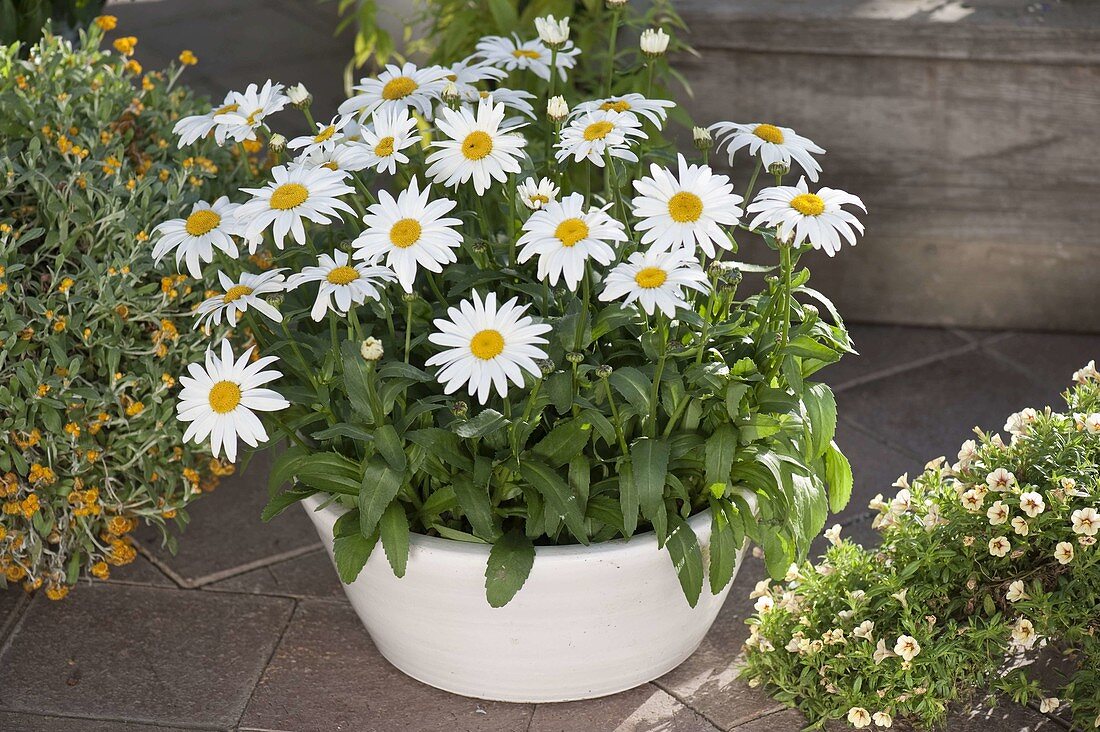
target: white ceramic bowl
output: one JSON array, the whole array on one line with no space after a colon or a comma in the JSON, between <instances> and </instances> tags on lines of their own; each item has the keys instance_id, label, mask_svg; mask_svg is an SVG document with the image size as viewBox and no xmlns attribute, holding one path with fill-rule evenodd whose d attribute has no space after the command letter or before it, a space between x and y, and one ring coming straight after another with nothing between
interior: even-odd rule
<instances>
[{"instance_id":1,"label":"white ceramic bowl","mask_svg":"<svg viewBox=\"0 0 1100 732\"><path fill-rule=\"evenodd\" d=\"M711 626L728 593L729 585L715 597L706 581L696 608L688 606L666 549L658 549L652 532L590 546L537 546L533 569L524 586L507 606L493 609L485 600L484 579L488 546L413 534L406 576L396 579L379 545L355 581L345 587L347 596L380 652L398 669L431 686L462 695L511 702L549 702L592 698L623 691L666 674L693 653ZM332 528L342 509L330 506L318 511L324 495L316 495L302 502L332 557ZM689 519L707 558L709 554L710 512Z\"/></svg>"}]
</instances>

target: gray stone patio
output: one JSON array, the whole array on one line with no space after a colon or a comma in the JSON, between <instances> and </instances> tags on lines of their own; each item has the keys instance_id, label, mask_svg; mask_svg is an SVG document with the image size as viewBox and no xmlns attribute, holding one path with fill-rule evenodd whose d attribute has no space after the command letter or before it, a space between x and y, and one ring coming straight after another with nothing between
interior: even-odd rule
<instances>
[{"instance_id":1,"label":"gray stone patio","mask_svg":"<svg viewBox=\"0 0 1100 732\"><path fill-rule=\"evenodd\" d=\"M266 526L258 518L265 496L265 464L256 463L245 478L234 478L192 506L192 522L175 557L160 550L152 534L142 534L142 555L134 565L114 571L111 581L78 587L64 603L26 597L19 589L0 594L0 731L138 732L150 729L423 732L714 732L794 732L806 721L737 679L739 649L747 634L743 621L750 611L749 591L764 571L755 559L743 568L720 618L696 654L679 668L650 684L607 699L561 704L520 705L480 702L431 689L401 674L381 659L353 612L305 514L293 510ZM853 461L857 488L851 504L840 517L849 535L873 541L865 505L871 494L885 491L900 472L918 470L929 458L953 451L975 424L999 429L1008 413L1023 406L1054 403L1073 369L1100 354L1100 336L996 333L855 324L853 334L861 354L823 374L836 390L841 416L838 441ZM996 732L1065 728L1064 723L1003 701L996 709L953 721L949 729Z\"/></svg>"}]
</instances>

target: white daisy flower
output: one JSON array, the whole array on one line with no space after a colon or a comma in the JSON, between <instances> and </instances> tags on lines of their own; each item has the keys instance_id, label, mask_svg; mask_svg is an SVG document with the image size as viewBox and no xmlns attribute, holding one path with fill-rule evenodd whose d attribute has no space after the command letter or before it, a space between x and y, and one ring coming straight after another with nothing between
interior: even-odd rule
<instances>
[{"instance_id":1,"label":"white daisy flower","mask_svg":"<svg viewBox=\"0 0 1100 732\"><path fill-rule=\"evenodd\" d=\"M226 137L235 141L256 140L256 130L262 126L266 117L281 110L289 103L289 99L283 92L283 85L268 80L261 89L254 83L247 85L245 92L232 92L227 98L235 108L215 115L214 120L217 124L226 126Z\"/></svg>"},{"instance_id":2,"label":"white daisy flower","mask_svg":"<svg viewBox=\"0 0 1100 732\"><path fill-rule=\"evenodd\" d=\"M748 212L756 214L749 227L754 229L762 223L768 226L776 226L779 239L787 240L793 236L793 246L800 246L806 239L816 249L824 249L829 256L833 256L841 249L841 236L852 245L856 243L854 229L862 233L865 229L853 214L841 208L845 204L853 204L866 212L866 208L859 197L839 190L823 187L816 193L809 192L805 179L801 178L796 186L779 186L763 189L748 207Z\"/></svg>"},{"instance_id":3,"label":"white daisy flower","mask_svg":"<svg viewBox=\"0 0 1100 732\"><path fill-rule=\"evenodd\" d=\"M343 182L347 173L322 167L313 168L278 166L270 170L274 181L261 188L241 188L243 192L252 194L253 198L237 209L237 218L245 227L244 233L252 252L262 239L265 230L271 226L276 246L282 250L286 234L291 233L295 241L302 246L305 242L304 218L319 224L326 224L339 217L338 211L354 213L352 207L337 198L355 191Z\"/></svg>"},{"instance_id":4,"label":"white daisy flower","mask_svg":"<svg viewBox=\"0 0 1100 732\"><path fill-rule=\"evenodd\" d=\"M241 233L237 212L240 206L229 202L228 197L222 196L211 204L203 201L196 202L186 219L174 219L160 224L152 231L159 237L152 251L153 260L157 263L168 253L174 250L178 271L181 261L186 260L188 272L196 279L202 279L200 262L209 263L213 261L215 247L235 259L239 256L237 245L232 237Z\"/></svg>"},{"instance_id":5,"label":"white daisy flower","mask_svg":"<svg viewBox=\"0 0 1100 732\"><path fill-rule=\"evenodd\" d=\"M288 142L287 147L293 150L301 148L312 149L321 146L334 146L343 140L343 130L352 118L345 116L336 116L329 124L316 123L317 133L295 137Z\"/></svg>"},{"instance_id":6,"label":"white daisy flower","mask_svg":"<svg viewBox=\"0 0 1100 732\"><path fill-rule=\"evenodd\" d=\"M323 168L333 171L353 172L363 170L373 165L376 159L369 147L361 142L344 141L334 145L318 145L306 150L288 164L289 170Z\"/></svg>"},{"instance_id":7,"label":"white daisy flower","mask_svg":"<svg viewBox=\"0 0 1100 732\"><path fill-rule=\"evenodd\" d=\"M536 99L535 95L527 91L502 88L498 88L491 91L476 91L472 94L462 96L463 104L474 105L480 100L491 98L494 103L504 105L506 109L513 110L532 119L535 117L534 108L529 100ZM502 127L510 129L520 126L518 118L505 119Z\"/></svg>"},{"instance_id":8,"label":"white daisy flower","mask_svg":"<svg viewBox=\"0 0 1100 732\"><path fill-rule=\"evenodd\" d=\"M799 135L789 128L760 123L742 124L727 122L719 122L709 126L719 138L718 147L726 146L730 163L732 167L736 151L746 147L750 155L758 156L765 170L778 163L790 169L793 161L798 164L812 182L817 182L821 165L813 158L812 154L824 154L825 150L806 138Z\"/></svg>"},{"instance_id":9,"label":"white daisy flower","mask_svg":"<svg viewBox=\"0 0 1100 732\"><path fill-rule=\"evenodd\" d=\"M459 218L443 218L458 205L450 199L429 200L429 189L420 191L417 180L414 176L409 188L394 199L388 191L379 190L379 202L370 206L362 219L368 228L351 243L355 250L354 258L375 261L385 254L386 265L393 270L405 291L411 293L417 270L420 266L435 273L442 272L443 265L458 261L453 250L461 246L462 236L454 227L462 224Z\"/></svg>"},{"instance_id":10,"label":"white daisy flower","mask_svg":"<svg viewBox=\"0 0 1100 732\"><path fill-rule=\"evenodd\" d=\"M714 174L709 166L689 165L683 155L678 154L678 174L654 164L650 168L651 175L634 181L634 187L639 195L632 200L633 214L640 219L634 229L645 232L640 241L662 250L684 247L693 252L697 243L710 258L716 255L715 245L729 251L734 246L722 226L736 226L742 213L742 197L733 193L733 187L727 176Z\"/></svg>"},{"instance_id":11,"label":"white daisy flower","mask_svg":"<svg viewBox=\"0 0 1100 732\"><path fill-rule=\"evenodd\" d=\"M625 306L637 302L646 313L651 315L658 309L670 318L674 316L677 308L691 308L684 298L683 288L688 288L704 293L710 291L706 275L695 259L683 250L662 252L651 249L645 252L635 252L624 262L616 266L606 277L604 289L599 298L602 302L623 298Z\"/></svg>"},{"instance_id":12,"label":"white daisy flower","mask_svg":"<svg viewBox=\"0 0 1100 732\"><path fill-rule=\"evenodd\" d=\"M560 163L572 158L576 163L586 159L600 167L604 167L604 152L609 152L611 156L637 163L638 158L628 147L635 141L631 138L645 139L649 137L642 131L638 118L630 112L621 112L596 110L573 118L561 133L561 139L556 145L556 160Z\"/></svg>"},{"instance_id":13,"label":"white daisy flower","mask_svg":"<svg viewBox=\"0 0 1100 732\"><path fill-rule=\"evenodd\" d=\"M517 242L519 249L518 260L521 264L538 255L537 275L540 280L548 280L553 287L562 277L570 290L575 291L584 275L586 261L590 258L602 265L608 265L615 257L615 249L607 243L628 241L624 225L607 214L605 209L593 207L585 210L585 199L582 193L574 193L559 202L550 202L541 210L534 212L523 225L524 233Z\"/></svg>"},{"instance_id":14,"label":"white daisy flower","mask_svg":"<svg viewBox=\"0 0 1100 732\"><path fill-rule=\"evenodd\" d=\"M540 346L549 342L540 335L551 330L551 325L536 322L524 313L528 307L518 305L515 297L498 308L495 293L489 293L483 301L475 289L470 300L463 300L457 308L448 308L449 319L437 319L433 321L437 331L429 335L429 341L447 349L430 357L425 364L429 366L442 366L437 373L437 380L445 386L445 394L451 394L465 385L471 397L476 395L481 404L486 402L494 385L500 397L506 397L509 381L521 388L524 383L524 371L538 377L542 373L535 360L544 359L548 356Z\"/></svg>"},{"instance_id":15,"label":"white daisy flower","mask_svg":"<svg viewBox=\"0 0 1100 732\"><path fill-rule=\"evenodd\" d=\"M639 93L630 93L596 100L581 102L571 111L571 116L583 115L595 111L601 111L630 112L649 121L658 129L662 128L668 114L667 110L675 106L675 102L662 99L649 99Z\"/></svg>"},{"instance_id":16,"label":"white daisy flower","mask_svg":"<svg viewBox=\"0 0 1100 732\"><path fill-rule=\"evenodd\" d=\"M480 197L489 187L493 179L504 183L508 174L520 173L520 159L523 155L524 139L519 135L501 131L500 127L505 115L504 104L494 104L492 97L479 100L476 115L466 108L455 110L441 108L436 124L446 138L432 143L432 147L439 148L430 154L426 161L429 166L426 173L434 181L448 187L455 187L472 179L475 191Z\"/></svg>"},{"instance_id":17,"label":"white daisy flower","mask_svg":"<svg viewBox=\"0 0 1100 732\"><path fill-rule=\"evenodd\" d=\"M551 50L539 40L522 41L514 33L511 37L495 36L483 37L477 44L475 54L491 64L510 72L517 70L530 70L541 79L549 82L550 74ZM575 67L575 57L581 52L568 40L555 54L555 66L563 82L566 78L566 70Z\"/></svg>"},{"instance_id":18,"label":"white daisy flower","mask_svg":"<svg viewBox=\"0 0 1100 732\"><path fill-rule=\"evenodd\" d=\"M361 130L363 145L367 152L367 166L373 166L376 173L387 172L394 175L398 164L405 165L411 160L401 151L421 142L421 137L417 131L417 122L404 107L385 110L379 110L372 113L370 126Z\"/></svg>"},{"instance_id":19,"label":"white daisy flower","mask_svg":"<svg viewBox=\"0 0 1100 732\"><path fill-rule=\"evenodd\" d=\"M446 79L455 84L458 93L461 98L472 98L479 94L478 84L488 81L495 82L502 80L508 76L508 72L496 67L484 60L471 56L446 68Z\"/></svg>"},{"instance_id":20,"label":"white daisy flower","mask_svg":"<svg viewBox=\"0 0 1100 732\"><path fill-rule=\"evenodd\" d=\"M219 123L215 118L235 111L240 107L234 100L234 92L229 92L221 105L204 114L187 116L178 120L173 127L173 133L179 136L177 146L181 148L213 133L217 144L221 146L225 144L227 132L236 124Z\"/></svg>"},{"instance_id":21,"label":"white daisy flower","mask_svg":"<svg viewBox=\"0 0 1100 732\"><path fill-rule=\"evenodd\" d=\"M436 65L419 69L413 64L406 62L403 66L389 65L375 78L362 78L359 85L352 87L357 94L343 102L338 109L340 115L356 114L362 117L370 116L375 110L405 109L412 108L429 120L432 115L432 105L440 98L449 73L447 69Z\"/></svg>"},{"instance_id":22,"label":"white daisy flower","mask_svg":"<svg viewBox=\"0 0 1100 732\"><path fill-rule=\"evenodd\" d=\"M235 360L229 340L222 340L220 358L208 349L204 365L194 362L188 366L189 375L178 378L182 386L177 407L178 420L189 423L183 437L184 441L202 442L210 436L213 455L219 457L223 449L228 460L233 463L236 459L238 438L254 448L269 438L255 411L279 411L290 406L289 402L273 390L259 387L283 375L277 371L263 369L279 359L271 356L252 361L252 348L247 349L241 357Z\"/></svg>"},{"instance_id":23,"label":"white daisy flower","mask_svg":"<svg viewBox=\"0 0 1100 732\"><path fill-rule=\"evenodd\" d=\"M379 300L381 296L379 289L381 283L393 281L397 278L390 268L376 265L373 261L349 265L349 254L338 250L331 256L322 253L318 259L318 266L305 267L301 272L293 275L287 280L288 291L308 282L320 282L317 296L310 315L314 321L320 322L329 309L344 317L353 305L363 304L368 299Z\"/></svg>"},{"instance_id":24,"label":"white daisy flower","mask_svg":"<svg viewBox=\"0 0 1100 732\"><path fill-rule=\"evenodd\" d=\"M235 282L223 272L217 272L224 293L205 299L196 309L196 328L213 325L220 325L223 313L229 326L236 326L241 313L253 308L275 322L282 322L282 314L265 300L263 296L284 292L285 286L284 268L278 268L255 274L242 271L239 282Z\"/></svg>"},{"instance_id":25,"label":"white daisy flower","mask_svg":"<svg viewBox=\"0 0 1100 732\"><path fill-rule=\"evenodd\" d=\"M528 209L537 211L556 199L560 191L550 178L543 178L537 181L533 177L529 177L517 186L517 193L523 203Z\"/></svg>"}]
</instances>

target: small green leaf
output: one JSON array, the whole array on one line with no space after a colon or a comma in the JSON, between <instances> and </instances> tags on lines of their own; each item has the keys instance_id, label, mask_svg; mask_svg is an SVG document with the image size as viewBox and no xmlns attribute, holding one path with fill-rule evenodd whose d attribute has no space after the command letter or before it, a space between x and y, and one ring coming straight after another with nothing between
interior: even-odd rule
<instances>
[{"instance_id":1,"label":"small green leaf","mask_svg":"<svg viewBox=\"0 0 1100 732\"><path fill-rule=\"evenodd\" d=\"M453 428L455 433L465 439L481 437L494 433L508 424L508 420L501 413L491 409L485 409L473 418L456 424Z\"/></svg>"},{"instance_id":2,"label":"small green leaf","mask_svg":"<svg viewBox=\"0 0 1100 732\"><path fill-rule=\"evenodd\" d=\"M374 458L367 463L358 493L361 533L368 536L374 532L385 510L401 489L403 477L382 460Z\"/></svg>"},{"instance_id":3,"label":"small green leaf","mask_svg":"<svg viewBox=\"0 0 1100 732\"><path fill-rule=\"evenodd\" d=\"M735 420L742 416L740 404L746 394L750 389L749 385L741 382L731 382L727 385L725 400L727 412L730 418Z\"/></svg>"},{"instance_id":4,"label":"small green leaf","mask_svg":"<svg viewBox=\"0 0 1100 732\"><path fill-rule=\"evenodd\" d=\"M717 484L728 485L731 471L737 447L737 436L736 431L730 424L721 424L707 439L705 445L705 455L706 485L711 486Z\"/></svg>"},{"instance_id":5,"label":"small green leaf","mask_svg":"<svg viewBox=\"0 0 1100 732\"><path fill-rule=\"evenodd\" d=\"M841 511L849 502L853 487L854 481L850 463L834 442L830 442L825 452L826 481L828 488L829 509L834 513Z\"/></svg>"},{"instance_id":6,"label":"small green leaf","mask_svg":"<svg viewBox=\"0 0 1100 732\"><path fill-rule=\"evenodd\" d=\"M584 509L565 481L552 469L544 464L534 460L524 460L520 466L520 472L523 478L541 494L557 515L561 517L570 531L578 541L587 544L588 538L584 523Z\"/></svg>"},{"instance_id":7,"label":"small green leaf","mask_svg":"<svg viewBox=\"0 0 1100 732\"><path fill-rule=\"evenodd\" d=\"M697 605L703 585L703 559L696 535L685 521L678 515L669 515L670 532L667 539L666 546L688 603L692 608Z\"/></svg>"},{"instance_id":8,"label":"small green leaf","mask_svg":"<svg viewBox=\"0 0 1100 732\"><path fill-rule=\"evenodd\" d=\"M523 586L529 575L535 559L535 549L533 543L521 532L512 529L494 543L490 552L485 575L486 579L486 598L491 607L498 608L507 604Z\"/></svg>"},{"instance_id":9,"label":"small green leaf","mask_svg":"<svg viewBox=\"0 0 1100 732\"><path fill-rule=\"evenodd\" d=\"M298 489L286 491L271 498L261 513L261 521L268 522L283 512L288 507L310 496L314 495L317 491L311 488Z\"/></svg>"},{"instance_id":10,"label":"small green leaf","mask_svg":"<svg viewBox=\"0 0 1100 732\"><path fill-rule=\"evenodd\" d=\"M359 466L354 462L334 452L323 452L306 455L294 463L294 474L298 481L318 490L356 496L359 492Z\"/></svg>"},{"instance_id":11,"label":"small green leaf","mask_svg":"<svg viewBox=\"0 0 1100 732\"><path fill-rule=\"evenodd\" d=\"M732 579L737 560L738 548L735 535L727 516L717 501L711 501L712 521L710 543L710 566L709 573L710 587L712 594L717 595Z\"/></svg>"},{"instance_id":12,"label":"small green leaf","mask_svg":"<svg viewBox=\"0 0 1100 732\"><path fill-rule=\"evenodd\" d=\"M386 556L395 575L399 578L405 576L410 545L410 534L408 521L402 504L398 501L392 501L383 514L379 523L379 530L381 539Z\"/></svg>"},{"instance_id":13,"label":"small green leaf","mask_svg":"<svg viewBox=\"0 0 1100 732\"><path fill-rule=\"evenodd\" d=\"M552 430L533 447L532 451L551 467L556 468L569 462L572 457L582 452L588 441L591 432L582 421L567 419L557 423Z\"/></svg>"},{"instance_id":14,"label":"small green leaf","mask_svg":"<svg viewBox=\"0 0 1100 732\"><path fill-rule=\"evenodd\" d=\"M621 511L623 522L624 536L628 537L632 536L637 527L640 506L638 490L635 484L632 467L629 460L624 460L619 467L619 494Z\"/></svg>"},{"instance_id":15,"label":"small green leaf","mask_svg":"<svg viewBox=\"0 0 1100 732\"><path fill-rule=\"evenodd\" d=\"M819 383L810 385L803 394L803 401L810 427L811 443L811 457L815 458L824 454L835 434L837 419L837 411L835 398L829 386Z\"/></svg>"},{"instance_id":16,"label":"small green leaf","mask_svg":"<svg viewBox=\"0 0 1100 732\"><path fill-rule=\"evenodd\" d=\"M299 446L293 446L279 453L275 459L269 472L268 485L269 496L274 496L282 487L292 481L299 461L312 453L307 448Z\"/></svg>"},{"instance_id":17,"label":"small green leaf","mask_svg":"<svg viewBox=\"0 0 1100 732\"><path fill-rule=\"evenodd\" d=\"M475 534L484 539L492 540L498 533L494 521L493 512L486 482L475 482L467 473L457 473L454 477L453 485L459 506L474 530Z\"/></svg>"},{"instance_id":18,"label":"small green leaf","mask_svg":"<svg viewBox=\"0 0 1100 732\"><path fill-rule=\"evenodd\" d=\"M651 381L638 369L631 367L623 367L615 370L609 378L612 387L640 414L645 414L649 413Z\"/></svg>"},{"instance_id":19,"label":"small green leaf","mask_svg":"<svg viewBox=\"0 0 1100 732\"><path fill-rule=\"evenodd\" d=\"M369 558L378 540L378 534L373 534L369 537L358 533L345 536L337 537L334 542L334 559L341 582L350 583L354 581Z\"/></svg>"},{"instance_id":20,"label":"small green leaf","mask_svg":"<svg viewBox=\"0 0 1100 732\"><path fill-rule=\"evenodd\" d=\"M652 521L656 520L657 513L664 510L663 500L665 480L668 471L669 445L665 440L650 438L640 438L631 445L631 462L633 469L633 481L638 497L639 505L643 516Z\"/></svg>"},{"instance_id":21,"label":"small green leaf","mask_svg":"<svg viewBox=\"0 0 1100 732\"><path fill-rule=\"evenodd\" d=\"M384 424L377 427L373 432L375 445L378 451L393 470L399 473L404 473L407 463L403 442L392 425Z\"/></svg>"},{"instance_id":22,"label":"small green leaf","mask_svg":"<svg viewBox=\"0 0 1100 732\"><path fill-rule=\"evenodd\" d=\"M371 372L371 365L361 356L358 343L351 341L344 341L341 345L341 358L343 370L344 387L353 410L368 423L374 423L376 419L371 406L369 394L369 386L370 380L376 378Z\"/></svg>"}]
</instances>

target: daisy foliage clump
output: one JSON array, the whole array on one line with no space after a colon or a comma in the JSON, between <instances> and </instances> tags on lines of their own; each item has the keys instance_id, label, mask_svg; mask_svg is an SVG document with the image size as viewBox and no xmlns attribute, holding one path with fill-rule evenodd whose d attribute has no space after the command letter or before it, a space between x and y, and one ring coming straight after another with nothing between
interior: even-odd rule
<instances>
[{"instance_id":1,"label":"daisy foliage clump","mask_svg":"<svg viewBox=\"0 0 1100 732\"><path fill-rule=\"evenodd\" d=\"M202 356L208 338L192 327L196 314L212 327L236 323L237 305L267 310L260 297L272 291L268 276L250 274L222 282L226 310L219 316L203 300L216 281L213 261L243 255L234 204L225 195L253 182L251 153L203 141L180 151L176 138L181 121L212 117L180 80L183 69L197 60L188 50L169 69L143 71L135 58L137 39L122 34L113 16L101 16L72 43L46 30L36 46L0 48L0 297L0 586L11 582L61 600L82 576L102 579L137 556L131 533L145 523L167 530L187 523L186 505L234 469L197 445L183 446L184 425L175 419L176 387L185 364ZM225 132L246 136L237 120Z\"/></svg>"},{"instance_id":2,"label":"daisy foliage clump","mask_svg":"<svg viewBox=\"0 0 1100 732\"><path fill-rule=\"evenodd\" d=\"M335 530L335 561L345 582L354 579L378 543L397 575L405 573L410 531L492 546L486 587L491 603L504 604L523 586L537 544L590 544L652 530L673 559L688 601L727 586L746 536L762 545L774 574L780 577L851 491L849 464L833 440L837 415L832 392L812 376L852 348L840 317L826 296L809 288L799 259L817 247L835 255L839 240L854 243L860 199L836 190L806 188L788 165L823 151L805 140L799 156L755 155L753 181L741 191L709 165L707 144L681 155L663 137L674 103L652 97L652 72L670 42L666 33L650 33L639 49L606 55L598 94L580 93L573 80L587 57L571 40L569 18L539 18L538 36L484 37L471 56L445 66L392 65L359 84L333 120L315 122L308 93L298 85L287 91L312 133L280 142L270 181L218 203L232 222L202 213L201 226L169 222L155 251L167 269L171 247L180 266L216 268L221 286L198 310L202 323L235 325L235 337L190 370L178 416L189 422L188 433L231 460L246 447L281 438L291 446L274 463L268 517L318 492L347 509ZM244 129L235 113L214 115L208 135L215 142L269 128ZM715 534L704 552L685 519L709 509ZM774 252L775 266L749 266L735 257L742 246ZM617 3L605 11L612 35L637 12ZM750 295L738 295L744 273L769 275ZM252 346L266 369L248 366L241 349ZM258 280L257 257L275 274ZM786 179L803 187L788 201ZM762 175L776 186L756 190Z\"/></svg>"},{"instance_id":3,"label":"daisy foliage clump","mask_svg":"<svg viewBox=\"0 0 1100 732\"><path fill-rule=\"evenodd\" d=\"M982 700L990 691L1072 717L1077 729L1100 729L1100 548L1100 376L1092 362L1074 374L1074 385L1065 393L1066 411L1025 409L1008 417L1002 434L981 432L963 444L953 465L938 457L917 478L900 477L893 499L878 495L869 503L882 544L865 549L841 537L839 525L824 533L831 545L818 564L793 564L783 583L761 582L753 592L757 613L751 620L745 673L752 684L763 683L777 698L806 712L814 728L842 718L858 728L897 718L925 729L942 725L951 707ZM1031 672L1030 664L1053 659L1057 670Z\"/></svg>"}]
</instances>

